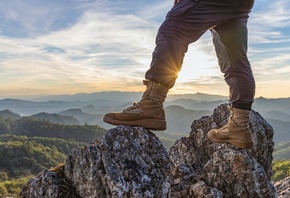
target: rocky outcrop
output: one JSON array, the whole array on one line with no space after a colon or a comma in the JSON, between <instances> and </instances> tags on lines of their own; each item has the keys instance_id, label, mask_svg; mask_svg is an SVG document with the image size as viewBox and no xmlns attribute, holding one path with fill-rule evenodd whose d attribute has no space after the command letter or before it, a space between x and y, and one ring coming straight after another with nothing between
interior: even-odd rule
<instances>
[{"instance_id":1,"label":"rocky outcrop","mask_svg":"<svg viewBox=\"0 0 290 198\"><path fill-rule=\"evenodd\" d=\"M84 198L127 197L137 198L144 197L168 197L170 192L170 171L173 165L169 159L168 153L159 140L152 132L146 130L141 127L131 127L121 126L108 131L103 138L97 140L86 147L77 149L73 154L68 156L64 165L58 167L41 173L35 178L31 179L21 192L21 196L27 198L65 198L80 197Z\"/></svg>"},{"instance_id":2,"label":"rocky outcrop","mask_svg":"<svg viewBox=\"0 0 290 198\"><path fill-rule=\"evenodd\" d=\"M275 188L276 186L279 196L279 198L289 198L290 196L290 177L288 177L284 179L275 183Z\"/></svg>"},{"instance_id":3,"label":"rocky outcrop","mask_svg":"<svg viewBox=\"0 0 290 198\"><path fill-rule=\"evenodd\" d=\"M176 182L171 186L172 190L171 197L182 197L193 193L191 189L197 185L194 181L203 181L209 190L206 191L210 197L262 197L277 197L274 185L270 182L271 172L272 155L274 144L272 140L273 136L273 128L256 112L252 110L249 124L251 129L254 141L254 148L248 150L242 149L238 149L229 144L222 144L212 143L207 137L207 132L213 128L218 128L225 125L230 114L226 105L222 105L215 109L212 115L203 117L193 122L191 129L190 136L182 138L170 149L169 155L176 168L183 167L182 171L178 171L178 174L172 174ZM213 194L218 190L223 196ZM195 197L201 197L206 196L206 192L204 195L200 194Z\"/></svg>"},{"instance_id":4,"label":"rocky outcrop","mask_svg":"<svg viewBox=\"0 0 290 198\"><path fill-rule=\"evenodd\" d=\"M236 148L228 144L222 144L212 143L207 137L207 133L210 129L219 127L225 124L229 116L229 111L226 105L221 105L215 109L212 115L203 117L193 122L189 137L184 137L179 140L167 152L157 137L151 132L141 127L133 127L119 126L108 131L105 136L85 147L77 149L73 154L68 156L64 164L49 170L43 171L36 177L31 179L23 188L21 196L25 198L54 198L77 197L85 198L122 197L130 198L136 197L173 198L198 197L225 198L240 197L269 198L278 196L275 188L270 179L272 173L271 169L273 146L273 128L256 112L252 110L250 121L250 127L253 134L254 148L248 150Z\"/></svg>"}]
</instances>

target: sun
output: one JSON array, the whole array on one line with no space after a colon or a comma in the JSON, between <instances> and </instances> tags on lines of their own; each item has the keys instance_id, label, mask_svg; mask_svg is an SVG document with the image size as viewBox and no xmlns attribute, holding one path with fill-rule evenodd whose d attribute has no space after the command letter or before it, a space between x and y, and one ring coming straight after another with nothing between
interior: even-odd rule
<instances>
[{"instance_id":1,"label":"sun","mask_svg":"<svg viewBox=\"0 0 290 198\"><path fill-rule=\"evenodd\" d=\"M218 70L216 59L214 58L202 51L198 50L194 47L190 47L184 59L182 68L178 75L178 77L176 81L178 83L188 82L202 77L203 76L216 75L216 74Z\"/></svg>"}]
</instances>

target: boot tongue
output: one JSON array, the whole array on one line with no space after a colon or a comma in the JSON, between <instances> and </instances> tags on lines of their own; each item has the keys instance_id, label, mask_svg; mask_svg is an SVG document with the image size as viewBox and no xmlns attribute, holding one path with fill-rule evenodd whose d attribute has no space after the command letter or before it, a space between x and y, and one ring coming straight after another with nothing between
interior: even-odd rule
<instances>
[{"instance_id":1,"label":"boot tongue","mask_svg":"<svg viewBox=\"0 0 290 198\"><path fill-rule=\"evenodd\" d=\"M144 99L149 96L150 93L153 86L153 82L149 80L143 80L143 84L146 85L146 90L143 94L142 99Z\"/></svg>"},{"instance_id":2,"label":"boot tongue","mask_svg":"<svg viewBox=\"0 0 290 198\"><path fill-rule=\"evenodd\" d=\"M146 91L143 93L142 100L150 100L156 103L160 106L163 107L163 102L164 102L166 97L169 90L169 89L158 83L152 82L154 81L147 80L143 80L143 84L146 85Z\"/></svg>"}]
</instances>

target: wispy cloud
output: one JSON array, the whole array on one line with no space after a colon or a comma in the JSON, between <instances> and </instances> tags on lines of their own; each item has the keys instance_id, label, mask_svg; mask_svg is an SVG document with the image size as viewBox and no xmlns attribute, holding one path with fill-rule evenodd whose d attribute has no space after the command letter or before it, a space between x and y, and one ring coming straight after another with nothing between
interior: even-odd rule
<instances>
[{"instance_id":1,"label":"wispy cloud","mask_svg":"<svg viewBox=\"0 0 290 198\"><path fill-rule=\"evenodd\" d=\"M265 9L259 11L253 14L253 19L251 20L255 23L262 23L262 28L263 26L270 27L274 27L278 28L289 27L290 23L290 18L289 14L290 8L290 4L288 0L280 0L278 1L269 1L268 3L262 2L260 2L265 4Z\"/></svg>"},{"instance_id":2,"label":"wispy cloud","mask_svg":"<svg viewBox=\"0 0 290 198\"><path fill-rule=\"evenodd\" d=\"M107 90L143 90L142 81L145 72L149 67L151 59L151 54L155 46L155 35L167 12L174 2L157 0L139 1L130 0L124 1L89 0L63 1L54 0L50 1L41 0L37 1L30 0L24 1L14 0L0 3L0 91L3 96L11 95L11 93L26 90L28 94L43 93L65 93L88 92ZM289 17L290 6L288 0L281 0L267 5L258 3L258 9L253 10L249 23L250 34L249 43L249 55L258 80L262 80L264 76L277 74L276 78L290 78L287 74L289 67L289 56L290 48L284 45L290 42L289 30L290 26ZM183 71L184 79L179 81L173 91L202 92L212 92L217 90L226 91L222 75L219 70L214 50L209 33L206 33L198 42L190 46L184 62Z\"/></svg>"},{"instance_id":3,"label":"wispy cloud","mask_svg":"<svg viewBox=\"0 0 290 198\"><path fill-rule=\"evenodd\" d=\"M273 43L290 42L290 35L288 34L290 26L290 15L288 14L290 11L290 2L287 0L282 0L278 1L258 2L263 9L256 9L252 14L249 22L250 36L250 42L254 44L255 43Z\"/></svg>"},{"instance_id":4,"label":"wispy cloud","mask_svg":"<svg viewBox=\"0 0 290 198\"><path fill-rule=\"evenodd\" d=\"M0 39L1 45L3 50L0 49L2 59L1 64L1 69L10 72L2 73L2 75L9 76L18 82L27 79L38 81L45 79L62 79L62 81L69 81L81 83L96 84L96 88L100 89L109 89L109 86L97 86L102 82L110 81L114 84L121 79L130 76L134 79L140 77L135 75L145 71L145 65L149 65L151 51L154 45L154 33L153 29L156 29L156 25L152 25L147 21L135 15L114 13L108 7L104 13L101 6L97 8L100 10L89 9L80 16L75 23L60 30L54 30L35 37L14 38L2 37ZM34 31L30 28L28 28L29 33ZM17 79L20 75L22 79ZM125 85L123 80L121 84Z\"/></svg>"}]
</instances>

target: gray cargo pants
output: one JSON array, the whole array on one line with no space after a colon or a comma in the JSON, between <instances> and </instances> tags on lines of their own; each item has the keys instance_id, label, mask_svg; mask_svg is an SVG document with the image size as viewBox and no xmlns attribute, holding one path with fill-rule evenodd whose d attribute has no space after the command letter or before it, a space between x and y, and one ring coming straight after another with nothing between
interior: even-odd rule
<instances>
[{"instance_id":1,"label":"gray cargo pants","mask_svg":"<svg viewBox=\"0 0 290 198\"><path fill-rule=\"evenodd\" d=\"M154 51L150 68L145 74L145 78L161 84L170 89L174 86L175 81L183 63L183 59L189 44L196 41L208 30L212 32L213 41L221 72L223 72L225 80L229 87L230 92L229 101L233 107L241 109L250 109L254 99L255 89L255 83L250 64L247 57L247 20L251 9L255 0L180 0L168 13L165 20L159 29L156 39L156 47Z\"/></svg>"}]
</instances>

